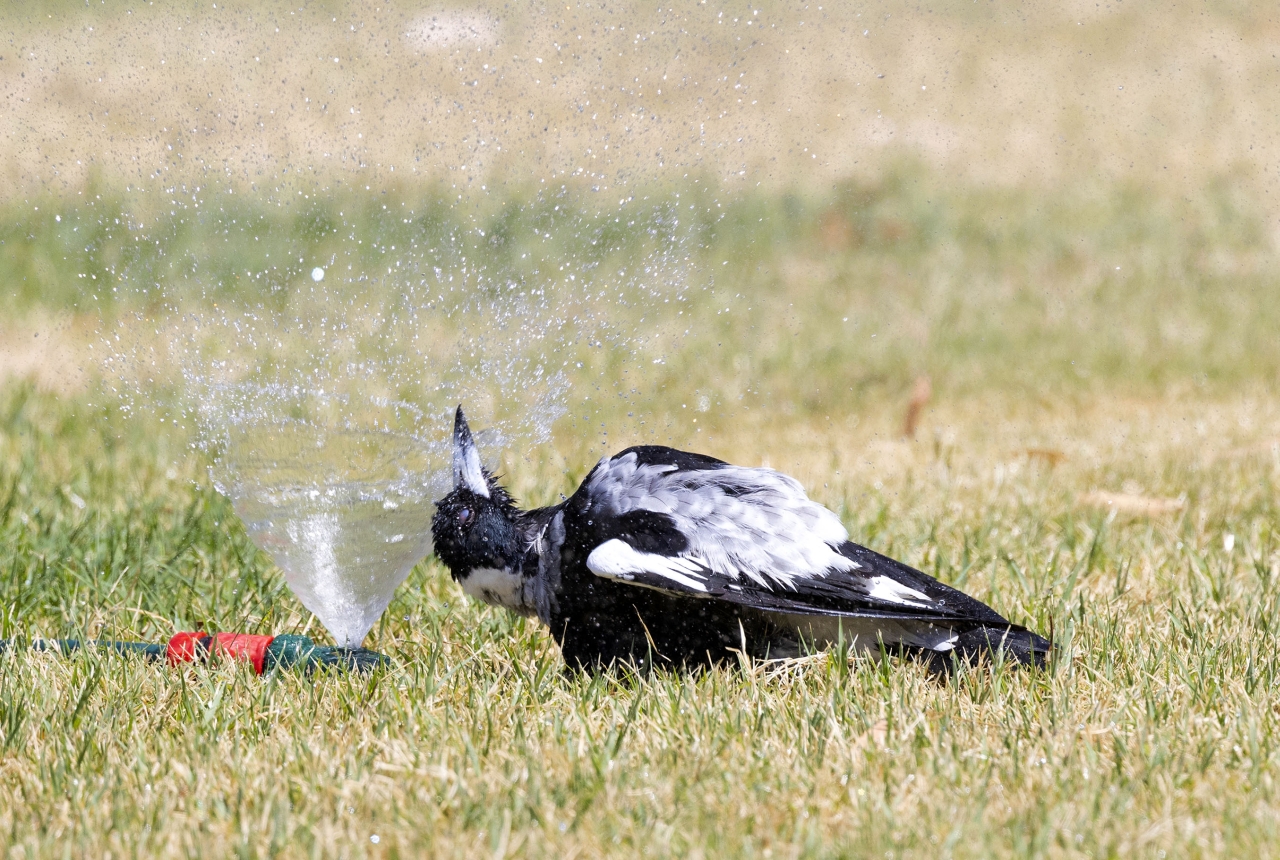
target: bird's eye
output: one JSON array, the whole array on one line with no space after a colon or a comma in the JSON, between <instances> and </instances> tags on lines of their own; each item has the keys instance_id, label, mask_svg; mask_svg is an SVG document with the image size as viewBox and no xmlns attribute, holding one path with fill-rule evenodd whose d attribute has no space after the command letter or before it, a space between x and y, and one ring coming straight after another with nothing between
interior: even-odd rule
<instances>
[{"instance_id":1,"label":"bird's eye","mask_svg":"<svg viewBox=\"0 0 1280 860\"><path fill-rule=\"evenodd\" d=\"M469 508L463 507L465 508L460 509L457 515L457 518L460 525L467 525L473 516L473 511Z\"/></svg>"}]
</instances>

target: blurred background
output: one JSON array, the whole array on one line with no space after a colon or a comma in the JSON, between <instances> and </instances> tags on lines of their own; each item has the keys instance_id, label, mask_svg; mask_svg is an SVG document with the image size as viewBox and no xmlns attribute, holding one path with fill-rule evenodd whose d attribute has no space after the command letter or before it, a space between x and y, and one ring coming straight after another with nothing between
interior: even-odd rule
<instances>
[{"instance_id":1,"label":"blurred background","mask_svg":"<svg viewBox=\"0 0 1280 860\"><path fill-rule=\"evenodd\" d=\"M4 68L7 196L80 193L93 181L136 188L157 179L196 185L220 178L244 192L301 175L321 188L370 186L413 193L433 183L540 182L570 176L596 192L653 182L677 184L687 170L731 190L827 192L841 180L878 181L889 166L906 158L956 184L1046 188L1119 181L1187 191L1230 176L1252 198L1273 191L1277 27L1264 4L1206 2L1153 11L1130 4L1081 2L1024 4L1015 12L990 4L690 4L681 11L648 4L227 4L197 3L173 5L53 2L38 10L7 8Z\"/></svg>"},{"instance_id":2,"label":"blurred background","mask_svg":"<svg viewBox=\"0 0 1280 860\"><path fill-rule=\"evenodd\" d=\"M918 377L929 377L934 405L982 388L1053 398L1100 387L1148 395L1183 386L1273 385L1280 357L1274 259L1280 235L1278 24L1265 4L1205 2L1155 11L1124 3L971 4L649 4L65 4L5 7L0 79L4 183L0 193L0 283L4 283L0 373L72 392L104 373L88 347L130 314L144 314L107 377L145 363L151 383L162 384L184 313L208 322L211 305L262 307L297 317L315 305L314 267L335 265L322 296L352 316L351 295L401 294L442 261L460 271L471 248L472 286L538 282L519 263L535 247L543 269L567 265L594 286L574 289L574 314L591 294L607 305L591 328L557 335L557 348L597 341L614 351L571 378L572 396L624 435L643 433L625 412L678 413L694 404L737 421L745 410L853 415L882 400L904 409ZM139 359L142 328L169 360ZM606 408L625 370L624 406Z\"/></svg>"},{"instance_id":3,"label":"blurred background","mask_svg":"<svg viewBox=\"0 0 1280 860\"><path fill-rule=\"evenodd\" d=\"M613 266L603 291L674 246L652 279L633 273L627 283L687 303L683 313L609 314L619 352L573 380L573 401L613 398L618 367L627 366L626 411L669 412L668 386L736 417L749 407L822 416L863 411L869 398L908 403L916 378L929 376L934 400L983 387L1055 396L1100 385L1155 394L1180 385L1274 384L1277 367L1275 253L1280 234L1277 152L1280 27L1259 4L1187 4L1152 14L1122 3L988 4L691 4L675 11L646 4L49 4L7 7L0 81L5 183L0 192L1 373L72 391L103 371L86 349L128 311L168 322L218 301L298 308L315 300L311 269L343 256L349 292L403 292L384 270L411 257L433 266L433 239L452 238L454 268L470 245L477 283L502 281L532 247L545 265ZM663 222L662 238L635 226L634 211ZM634 361L637 334L655 351Z\"/></svg>"},{"instance_id":4,"label":"blurred background","mask_svg":"<svg viewBox=\"0 0 1280 860\"><path fill-rule=\"evenodd\" d=\"M664 443L788 472L841 517L854 539L936 576L1054 639L1061 656L1044 675L973 674L958 688L870 661L809 661L777 672L665 677L624 689L559 676L555 643L535 624L467 600L432 559L412 570L365 641L397 662L369 684L252 677L227 669L168 674L131 661L7 657L0 679L0 837L37 853L201 854L222 843L250 856L303 852L532 855L808 856L838 850L881 856L1263 856L1275 845L1280 581L1280 16L1265 2L696 2L400 3L52 0L0 5L0 638L58 635L156 641L192 628L326 635L271 563L301 539L240 523L254 494L303 504L338 484L406 565L425 552L426 513L447 477L449 420L464 402L484 455L524 504L550 504L575 488L597 457L636 442Z\"/></svg>"},{"instance_id":5,"label":"blurred background","mask_svg":"<svg viewBox=\"0 0 1280 860\"><path fill-rule=\"evenodd\" d=\"M244 422L397 406L392 424L430 446L446 438L453 405L465 401L490 456L530 502L551 501L599 455L637 441L668 443L792 471L828 503L893 497L896 487L966 474L998 489L1007 469L1049 469L1070 505L1182 510L1190 484L1169 463L1202 462L1206 450L1272 452L1280 368L1279 25L1265 4L1205 3L1155 10L1124 3L752 4L280 4L65 3L5 7L0 80L4 183L0 191L0 376L10 390L66 410L63 426L158 439L157 465L199 479Z\"/></svg>"}]
</instances>

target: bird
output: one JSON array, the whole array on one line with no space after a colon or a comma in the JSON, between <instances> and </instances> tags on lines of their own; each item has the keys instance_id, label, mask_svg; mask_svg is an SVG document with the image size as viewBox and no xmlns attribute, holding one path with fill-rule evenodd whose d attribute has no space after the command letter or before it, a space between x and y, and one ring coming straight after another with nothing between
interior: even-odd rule
<instances>
[{"instance_id":1,"label":"bird","mask_svg":"<svg viewBox=\"0 0 1280 860\"><path fill-rule=\"evenodd\" d=\"M809 499L798 480L771 469L736 466L710 456L654 445L633 446L599 461L572 495L549 507L524 511L482 462L461 405L455 415L452 452L453 489L437 502L431 525L434 552L468 596L541 621L557 642L568 670L592 673L625 667L698 670L748 660L786 660L833 646L916 658L939 676L985 660L1044 667L1052 643L979 601L903 563L852 542L837 514Z\"/></svg>"}]
</instances>

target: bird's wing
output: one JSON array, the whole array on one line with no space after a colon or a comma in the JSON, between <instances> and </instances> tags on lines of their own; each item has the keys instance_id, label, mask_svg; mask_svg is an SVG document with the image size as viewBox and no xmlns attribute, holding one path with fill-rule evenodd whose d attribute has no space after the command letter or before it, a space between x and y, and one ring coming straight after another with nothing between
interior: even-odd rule
<instances>
[{"instance_id":1,"label":"bird's wing","mask_svg":"<svg viewBox=\"0 0 1280 860\"><path fill-rule=\"evenodd\" d=\"M571 502L590 525L589 571L604 579L695 597L722 599L768 611L938 620L943 619L1004 623L1004 619L988 607L918 571L849 541L847 532L836 515L808 498L796 480L770 469L736 467L714 459L655 446L630 449L600 462Z\"/></svg>"}]
</instances>

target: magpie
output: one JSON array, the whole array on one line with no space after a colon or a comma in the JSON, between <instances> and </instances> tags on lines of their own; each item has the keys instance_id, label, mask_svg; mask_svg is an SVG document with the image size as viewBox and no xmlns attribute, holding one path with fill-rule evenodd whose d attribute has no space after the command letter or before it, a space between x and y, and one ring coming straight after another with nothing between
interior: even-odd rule
<instances>
[{"instance_id":1,"label":"magpie","mask_svg":"<svg viewBox=\"0 0 1280 860\"><path fill-rule=\"evenodd\" d=\"M549 627L569 668L591 672L628 664L693 669L737 660L793 658L833 644L917 657L937 673L949 672L960 660L973 664L999 653L1016 664L1043 665L1052 644L1024 627L1013 624L986 605L906 565L854 543L835 513L810 500L797 480L770 469L738 467L709 456L652 445L635 446L599 461L573 495L556 505L523 512L483 464L460 406L453 430L453 490L437 503L431 526L435 552L468 596L537 619Z\"/></svg>"}]
</instances>

